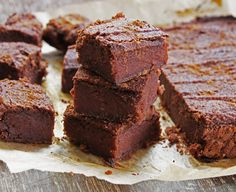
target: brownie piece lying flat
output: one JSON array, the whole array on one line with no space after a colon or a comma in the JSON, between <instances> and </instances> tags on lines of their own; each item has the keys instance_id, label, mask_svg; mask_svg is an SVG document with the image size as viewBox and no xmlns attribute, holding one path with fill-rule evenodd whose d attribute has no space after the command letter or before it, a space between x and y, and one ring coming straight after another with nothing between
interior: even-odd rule
<instances>
[{"instance_id":1,"label":"brownie piece lying flat","mask_svg":"<svg viewBox=\"0 0 236 192\"><path fill-rule=\"evenodd\" d=\"M165 91L162 97L163 104L167 109L172 119L177 126L181 128L181 132L185 133L187 143L188 143L191 154L200 159L205 159L236 158L236 73L236 63L234 59L233 61L215 62L216 61L200 64L174 64L165 66L162 70L161 81L165 87Z\"/></svg>"},{"instance_id":2,"label":"brownie piece lying flat","mask_svg":"<svg viewBox=\"0 0 236 192\"><path fill-rule=\"evenodd\" d=\"M29 13L15 14L17 13L15 13L8 18L5 24L1 25L0 26L0 42L24 42L40 46L42 45L42 41L43 27L41 23L37 20L35 16Z\"/></svg>"},{"instance_id":3,"label":"brownie piece lying flat","mask_svg":"<svg viewBox=\"0 0 236 192\"><path fill-rule=\"evenodd\" d=\"M69 14L67 15L61 16L57 18L53 19L51 19L47 25L46 29L44 30L43 39L52 46L60 50L65 51L66 51L68 46L71 45L75 44L78 34L77 36L77 31L84 28L90 21L86 18L78 14Z\"/></svg>"},{"instance_id":4,"label":"brownie piece lying flat","mask_svg":"<svg viewBox=\"0 0 236 192\"><path fill-rule=\"evenodd\" d=\"M29 82L34 83L40 83L42 82L42 78L46 75L46 71L47 63L41 60L41 49L37 46L21 42L7 42L3 43L4 42L0 43L0 79L8 78L9 79L14 79L16 80L22 78L27 79Z\"/></svg>"},{"instance_id":5,"label":"brownie piece lying flat","mask_svg":"<svg viewBox=\"0 0 236 192\"><path fill-rule=\"evenodd\" d=\"M155 101L157 97L160 86L159 85L159 75L158 71L153 70L146 74L135 78L127 82L123 83L118 86L111 83L105 80L99 76L87 70L80 68L74 77L74 86L71 92L73 96L75 109L78 112L87 116L91 116L103 119L107 119L111 121L121 121L130 117L137 116L142 117L146 114L150 107Z\"/></svg>"},{"instance_id":6,"label":"brownie piece lying flat","mask_svg":"<svg viewBox=\"0 0 236 192\"><path fill-rule=\"evenodd\" d=\"M125 18L123 14L118 14L110 20L98 21L88 26L79 32L77 43L77 48L79 55L79 61L83 67L92 71L100 75L112 83L119 84L127 81L153 68L157 68L166 63L168 57L167 52L167 35L159 29L154 27L143 21L136 20Z\"/></svg>"},{"instance_id":7,"label":"brownie piece lying flat","mask_svg":"<svg viewBox=\"0 0 236 192\"><path fill-rule=\"evenodd\" d=\"M1 80L0 83L0 139L4 141L10 142L31 143L42 143L49 144L52 142L54 123L54 111L53 106L49 98L40 86L27 83L22 81L8 80Z\"/></svg>"},{"instance_id":8,"label":"brownie piece lying flat","mask_svg":"<svg viewBox=\"0 0 236 192\"><path fill-rule=\"evenodd\" d=\"M198 19L192 22L178 25L165 30L169 36L169 49L194 49L211 48L223 46L228 46L232 45L235 46L236 44L234 40L236 36L236 22L235 18L231 17L220 17L222 18L216 17L217 18L204 18Z\"/></svg>"},{"instance_id":9,"label":"brownie piece lying flat","mask_svg":"<svg viewBox=\"0 0 236 192\"><path fill-rule=\"evenodd\" d=\"M180 64L188 64L201 63L205 63L215 61L215 62L220 61L225 61L232 60L236 59L236 51L235 46L220 46L222 47L217 47L206 49L181 49L169 50L168 54L169 56L168 63L169 65Z\"/></svg>"},{"instance_id":10,"label":"brownie piece lying flat","mask_svg":"<svg viewBox=\"0 0 236 192\"><path fill-rule=\"evenodd\" d=\"M112 123L112 122L84 116L78 113L74 112L73 106L69 106L65 112L64 117L64 130L70 141L76 144L80 144L85 145L88 150L92 153L99 156L103 157L109 164L113 166L118 161L128 158L131 154L137 150L150 144L158 140L161 132L159 122L159 115L152 109L149 116L145 119L133 120L129 119L127 122L117 123Z\"/></svg>"},{"instance_id":11,"label":"brownie piece lying flat","mask_svg":"<svg viewBox=\"0 0 236 192\"><path fill-rule=\"evenodd\" d=\"M62 76L62 91L66 93L69 93L73 86L73 78L76 73L78 69L81 65L78 62L78 57L76 51L75 46L71 45L73 46L69 46L67 51L64 57L63 67Z\"/></svg>"}]
</instances>

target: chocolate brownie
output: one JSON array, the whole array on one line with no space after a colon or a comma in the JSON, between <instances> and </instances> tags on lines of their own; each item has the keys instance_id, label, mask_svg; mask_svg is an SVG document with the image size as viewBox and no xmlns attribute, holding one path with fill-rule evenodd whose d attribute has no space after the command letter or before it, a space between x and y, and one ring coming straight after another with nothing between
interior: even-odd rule
<instances>
[{"instance_id":1,"label":"chocolate brownie","mask_svg":"<svg viewBox=\"0 0 236 192\"><path fill-rule=\"evenodd\" d=\"M61 16L54 19L51 19L47 25L46 29L44 30L43 39L52 46L60 50L65 51L66 51L68 46L71 45L75 44L78 34L77 36L77 31L84 28L84 27L90 23L89 19L82 16L78 14L66 14L68 15Z\"/></svg>"},{"instance_id":2,"label":"chocolate brownie","mask_svg":"<svg viewBox=\"0 0 236 192\"><path fill-rule=\"evenodd\" d=\"M168 64L162 68L162 73L160 78L161 82L165 87L165 91L162 97L162 102L167 109L172 119L184 135L190 152L194 156L202 160L211 160L225 158L236 158L236 99L235 95L236 87L236 61L236 47L234 41L236 33L236 20L232 17L217 17L215 18L200 18L189 23L181 24L176 27L168 29L170 32L170 47Z\"/></svg>"},{"instance_id":3,"label":"chocolate brownie","mask_svg":"<svg viewBox=\"0 0 236 192\"><path fill-rule=\"evenodd\" d=\"M0 139L4 141L10 142L31 143L42 143L49 144L52 142L54 123L54 111L53 106L49 98L43 90L39 85L34 85L26 82L6 79L0 81Z\"/></svg>"},{"instance_id":4,"label":"chocolate brownie","mask_svg":"<svg viewBox=\"0 0 236 192\"><path fill-rule=\"evenodd\" d=\"M37 20L35 16L29 13L15 14L17 13L15 13L8 18L5 24L1 25L0 26L0 42L24 42L40 46L42 45L42 41L43 27L41 23Z\"/></svg>"},{"instance_id":5,"label":"chocolate brownie","mask_svg":"<svg viewBox=\"0 0 236 192\"><path fill-rule=\"evenodd\" d=\"M236 36L236 20L232 17L224 17L220 18L216 17L217 18L206 18L198 19L192 22L188 23L181 24L174 27L169 28L165 29L169 36L169 49L193 49L212 48L224 46L228 46L232 45L235 46L236 44L234 40Z\"/></svg>"},{"instance_id":6,"label":"chocolate brownie","mask_svg":"<svg viewBox=\"0 0 236 192\"><path fill-rule=\"evenodd\" d=\"M181 49L169 50L168 54L169 56L168 63L169 65L182 64L188 64L201 63L205 63L215 61L215 62L219 61L223 61L232 60L236 59L236 51L235 46L220 46L222 47L217 47L206 49Z\"/></svg>"},{"instance_id":7,"label":"chocolate brownie","mask_svg":"<svg viewBox=\"0 0 236 192\"><path fill-rule=\"evenodd\" d=\"M129 80L153 68L157 68L166 63L168 57L167 52L167 35L159 29L154 27L143 21L136 20L125 18L124 14L118 14L110 20L100 21L95 22L79 32L77 43L77 50L79 54L79 61L83 67L100 75L107 80L116 84L120 84Z\"/></svg>"},{"instance_id":8,"label":"chocolate brownie","mask_svg":"<svg viewBox=\"0 0 236 192\"><path fill-rule=\"evenodd\" d=\"M167 109L172 119L177 126L181 128L181 132L185 133L190 152L196 157L201 159L202 158L216 159L225 158L236 158L236 98L235 94L236 90L236 61L226 61L222 62L218 62L212 62L196 64L185 64L167 65L162 69L161 80L165 87L165 91L162 97L163 104Z\"/></svg>"},{"instance_id":9,"label":"chocolate brownie","mask_svg":"<svg viewBox=\"0 0 236 192\"><path fill-rule=\"evenodd\" d=\"M94 154L102 157L111 165L115 165L116 162L127 158L133 153L137 150L143 147L156 141L158 141L160 134L159 115L153 110L150 111L150 115L145 119L141 119L135 120L130 119L121 123L112 123L112 122L94 118L85 116L75 112L73 106L69 106L65 112L64 117L64 130L70 141L76 144L82 145L86 146L87 150Z\"/></svg>"},{"instance_id":10,"label":"chocolate brownie","mask_svg":"<svg viewBox=\"0 0 236 192\"><path fill-rule=\"evenodd\" d=\"M0 45L0 79L8 78L9 79L14 79L16 80L22 78L27 79L29 82L34 83L40 83L42 82L42 78L46 75L46 71L47 63L41 59L41 51L40 47L33 45L21 42L1 42Z\"/></svg>"},{"instance_id":11,"label":"chocolate brownie","mask_svg":"<svg viewBox=\"0 0 236 192\"><path fill-rule=\"evenodd\" d=\"M69 93L73 86L73 78L78 69L81 65L78 62L78 58L75 47L74 45L70 46L69 46L67 51L64 57L63 67L62 76L62 91L66 93Z\"/></svg>"},{"instance_id":12,"label":"chocolate brownie","mask_svg":"<svg viewBox=\"0 0 236 192\"><path fill-rule=\"evenodd\" d=\"M80 68L74 77L74 86L71 92L73 96L75 109L78 113L103 119L107 119L111 121L121 121L128 118L135 116L143 117L157 98L158 92L160 87L159 84L159 70L153 70L148 73L121 84L119 86L111 83L105 80L99 76L87 70Z\"/></svg>"}]
</instances>

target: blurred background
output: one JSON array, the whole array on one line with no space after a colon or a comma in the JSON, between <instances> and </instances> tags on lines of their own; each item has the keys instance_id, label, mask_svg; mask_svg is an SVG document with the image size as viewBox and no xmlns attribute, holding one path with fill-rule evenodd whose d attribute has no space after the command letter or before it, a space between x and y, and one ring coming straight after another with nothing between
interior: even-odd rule
<instances>
[{"instance_id":1,"label":"blurred background","mask_svg":"<svg viewBox=\"0 0 236 192\"><path fill-rule=\"evenodd\" d=\"M177 17L186 18L187 21L193 17L207 15L219 15L226 14L229 9L233 8L236 1L234 0L0 0L0 22L3 22L6 18L6 16L12 13L17 11L26 12L49 12L53 16L60 14L61 10L72 10L66 6L73 4L77 4L82 3L82 5L75 7L71 6L74 12L78 12L83 14L93 19L98 19L98 13L100 18L101 19L109 17L118 11L124 11L127 16L131 17L135 17L141 19L146 20L154 24L167 23ZM88 6L84 6L85 3Z\"/></svg>"}]
</instances>

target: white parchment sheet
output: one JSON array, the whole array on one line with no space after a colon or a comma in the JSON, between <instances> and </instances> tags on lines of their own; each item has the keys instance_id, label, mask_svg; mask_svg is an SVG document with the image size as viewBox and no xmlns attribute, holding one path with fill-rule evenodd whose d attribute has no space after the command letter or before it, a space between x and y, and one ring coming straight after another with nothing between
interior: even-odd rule
<instances>
[{"instance_id":1,"label":"white parchment sheet","mask_svg":"<svg viewBox=\"0 0 236 192\"><path fill-rule=\"evenodd\" d=\"M43 47L44 58L49 61L48 75L44 84L45 89L53 101L55 109L59 114L56 118L55 133L56 138L53 144L49 146L41 145L29 145L8 143L0 142L0 159L6 163L11 172L19 172L31 169L36 169L44 171L65 172L81 173L87 176L95 176L100 179L103 179L116 184L131 184L146 180L155 179L172 181L193 179L206 178L227 175L231 175L236 173L236 160L223 160L219 162L211 163L200 163L189 156L185 155L180 155L176 150L176 146L168 147L168 142L164 141L149 148L150 149L140 150L134 154L130 160L120 163L118 167L114 169L106 166L101 159L93 155L84 153L64 139L60 139L63 135L63 113L67 104L62 101L67 101L71 99L69 95L64 94L60 91L61 87L61 70L63 55L45 43ZM210 1L198 0L155 0L110 0L112 1L91 2L63 7L57 10L50 10L44 13L37 13L38 18L45 23L50 18L69 12L80 13L88 17L93 20L98 19L109 18L119 11L123 11L130 17L146 20L154 24L162 24L171 23L174 21L185 21L195 17L208 14L213 15L225 14L229 10L232 12L234 4L229 4L233 1L223 1L221 8ZM168 116L166 120L161 119L162 128L173 125ZM159 105L159 101L157 101L156 106L161 112L162 116L167 116L163 110ZM109 175L104 174L107 170L111 170L113 174Z\"/></svg>"}]
</instances>

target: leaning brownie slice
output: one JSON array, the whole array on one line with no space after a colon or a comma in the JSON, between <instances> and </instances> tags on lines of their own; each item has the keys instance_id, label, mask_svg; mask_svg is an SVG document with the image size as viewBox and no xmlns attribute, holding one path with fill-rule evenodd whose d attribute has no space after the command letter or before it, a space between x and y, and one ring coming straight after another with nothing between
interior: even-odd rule
<instances>
[{"instance_id":1,"label":"leaning brownie slice","mask_svg":"<svg viewBox=\"0 0 236 192\"><path fill-rule=\"evenodd\" d=\"M4 141L12 142L29 143L44 143L49 144L52 142L54 123L54 111L53 106L49 98L40 86L27 83L27 82L11 80L1 80L0 83L0 139Z\"/></svg>"},{"instance_id":2,"label":"leaning brownie slice","mask_svg":"<svg viewBox=\"0 0 236 192\"><path fill-rule=\"evenodd\" d=\"M17 80L21 78L27 79L29 82L34 83L40 83L42 82L42 78L46 75L46 71L47 63L41 60L41 49L37 46L21 42L16 42L18 43L12 42L4 42L0 43L0 79L8 78L9 79L13 79Z\"/></svg>"},{"instance_id":3,"label":"leaning brownie slice","mask_svg":"<svg viewBox=\"0 0 236 192\"><path fill-rule=\"evenodd\" d=\"M66 51L68 46L71 45L75 44L78 34L77 36L77 31L84 28L90 21L86 18L78 14L66 14L68 15L61 16L57 18L51 19L47 25L46 29L45 29L43 34L43 38L47 43L56 48L63 51Z\"/></svg>"},{"instance_id":4,"label":"leaning brownie slice","mask_svg":"<svg viewBox=\"0 0 236 192\"><path fill-rule=\"evenodd\" d=\"M214 61L201 64L183 64L167 65L162 69L161 80L165 87L165 91L162 97L162 102L167 109L172 119L185 135L187 144L188 144L190 153L200 159L211 159L232 158L236 158L236 94L236 65L235 61L230 61L218 62Z\"/></svg>"},{"instance_id":5,"label":"leaning brownie slice","mask_svg":"<svg viewBox=\"0 0 236 192\"><path fill-rule=\"evenodd\" d=\"M37 20L35 16L29 13L17 14L15 13L9 17L4 25L0 25L0 42L24 42L40 46L42 45L42 41L43 27L41 23Z\"/></svg>"},{"instance_id":6,"label":"leaning brownie slice","mask_svg":"<svg viewBox=\"0 0 236 192\"><path fill-rule=\"evenodd\" d=\"M160 134L159 116L152 108L151 112L149 108L149 115L145 118L140 119L136 120L129 119L121 123L112 123L112 122L94 118L85 116L75 112L73 106L69 106L65 112L64 117L64 130L70 141L76 144L80 144L85 145L90 152L96 155L103 157L109 164L114 165L118 161L128 158L132 153L141 148L156 141L158 141Z\"/></svg>"},{"instance_id":7,"label":"leaning brownie slice","mask_svg":"<svg viewBox=\"0 0 236 192\"><path fill-rule=\"evenodd\" d=\"M78 62L78 58L75 47L74 45L70 46L69 46L67 51L64 57L63 67L62 76L62 91L66 93L69 93L73 86L73 78L76 73L78 69L81 65Z\"/></svg>"},{"instance_id":8,"label":"leaning brownie slice","mask_svg":"<svg viewBox=\"0 0 236 192\"><path fill-rule=\"evenodd\" d=\"M79 61L83 67L100 75L112 83L119 84L127 81L153 68L157 68L166 63L168 57L167 54L167 35L159 29L154 27L143 21L136 20L125 18L123 14L118 14L110 20L100 21L95 22L79 32L77 43L77 50L79 54Z\"/></svg>"},{"instance_id":9,"label":"leaning brownie slice","mask_svg":"<svg viewBox=\"0 0 236 192\"><path fill-rule=\"evenodd\" d=\"M74 86L71 93L72 93L74 100L74 105L77 112L85 115L99 118L103 119L107 119L111 121L121 121L125 119L137 116L143 117L146 113L150 107L155 101L157 97L160 88L159 83L159 71L152 70L148 73L121 84L119 86L111 83L105 80L99 76L87 70L80 68L74 77Z\"/></svg>"}]
</instances>

